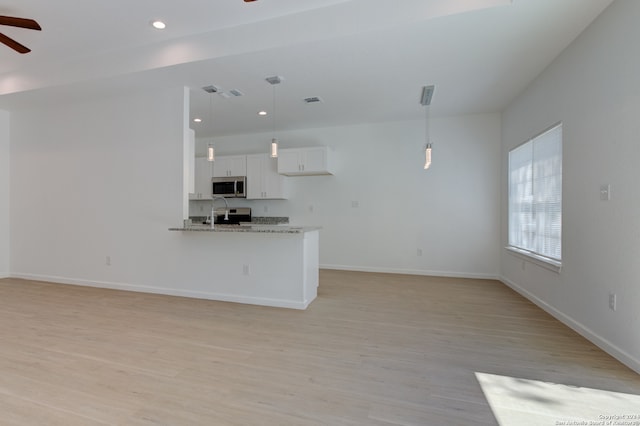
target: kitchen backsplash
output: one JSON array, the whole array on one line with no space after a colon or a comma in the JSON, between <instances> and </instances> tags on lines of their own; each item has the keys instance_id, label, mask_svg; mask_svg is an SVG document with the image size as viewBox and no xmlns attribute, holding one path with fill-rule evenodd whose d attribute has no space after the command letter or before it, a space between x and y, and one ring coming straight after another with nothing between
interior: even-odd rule
<instances>
[{"instance_id":1,"label":"kitchen backsplash","mask_svg":"<svg viewBox=\"0 0 640 426\"><path fill-rule=\"evenodd\" d=\"M283 224L289 224L289 217L262 216L252 216L251 223L258 224L272 225ZM202 223L209 217L205 216L189 216L193 223Z\"/></svg>"}]
</instances>

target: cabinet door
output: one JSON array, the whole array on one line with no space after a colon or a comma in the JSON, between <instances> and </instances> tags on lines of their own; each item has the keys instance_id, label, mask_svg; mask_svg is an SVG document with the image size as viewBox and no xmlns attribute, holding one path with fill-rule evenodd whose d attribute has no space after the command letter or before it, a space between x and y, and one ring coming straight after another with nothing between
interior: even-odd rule
<instances>
[{"instance_id":1,"label":"cabinet door","mask_svg":"<svg viewBox=\"0 0 640 426\"><path fill-rule=\"evenodd\" d=\"M319 175L332 174L329 165L329 152L328 147L308 147L310 148L281 149L278 158L278 171L280 174L293 176L298 175Z\"/></svg>"},{"instance_id":2,"label":"cabinet door","mask_svg":"<svg viewBox=\"0 0 640 426\"><path fill-rule=\"evenodd\" d=\"M211 195L212 189L211 185L212 169L212 162L209 162L206 157L199 157L195 159L195 191L193 195L192 193L190 199L211 199Z\"/></svg>"},{"instance_id":3,"label":"cabinet door","mask_svg":"<svg viewBox=\"0 0 640 426\"><path fill-rule=\"evenodd\" d=\"M246 160L247 170L246 177L247 175L247 199L259 199L263 198L264 189L263 188L263 161L261 155L249 155Z\"/></svg>"},{"instance_id":4,"label":"cabinet door","mask_svg":"<svg viewBox=\"0 0 640 426\"><path fill-rule=\"evenodd\" d=\"M265 198L272 199L285 199L287 198L285 177L278 173L278 160L269 156L269 155L265 153L263 161L263 182L262 187L264 192Z\"/></svg>"},{"instance_id":5,"label":"cabinet door","mask_svg":"<svg viewBox=\"0 0 640 426\"><path fill-rule=\"evenodd\" d=\"M286 175L293 175L301 173L300 151L296 149L281 149L278 154L277 165L277 169L278 173Z\"/></svg>"},{"instance_id":6,"label":"cabinet door","mask_svg":"<svg viewBox=\"0 0 640 426\"><path fill-rule=\"evenodd\" d=\"M246 160L246 156L242 155L243 156L231 156L227 158L228 169L229 171L229 176L246 176L247 172Z\"/></svg>"},{"instance_id":7,"label":"cabinet door","mask_svg":"<svg viewBox=\"0 0 640 426\"><path fill-rule=\"evenodd\" d=\"M328 172L327 155L327 149L324 147L319 147L317 148L308 148L304 150L303 155L302 161L303 167L302 166L304 174L313 174L317 173L324 174Z\"/></svg>"},{"instance_id":8,"label":"cabinet door","mask_svg":"<svg viewBox=\"0 0 640 426\"><path fill-rule=\"evenodd\" d=\"M278 174L276 159L272 159L268 154L247 155L247 199L282 199L286 198L284 183L284 177Z\"/></svg>"},{"instance_id":9,"label":"cabinet door","mask_svg":"<svg viewBox=\"0 0 640 426\"><path fill-rule=\"evenodd\" d=\"M213 170L212 177L224 177L229 176L229 161L227 157L217 156L213 164Z\"/></svg>"},{"instance_id":10,"label":"cabinet door","mask_svg":"<svg viewBox=\"0 0 640 426\"><path fill-rule=\"evenodd\" d=\"M242 176L246 176L246 155L240 155L238 156L217 156L214 162L213 173L213 177Z\"/></svg>"}]
</instances>

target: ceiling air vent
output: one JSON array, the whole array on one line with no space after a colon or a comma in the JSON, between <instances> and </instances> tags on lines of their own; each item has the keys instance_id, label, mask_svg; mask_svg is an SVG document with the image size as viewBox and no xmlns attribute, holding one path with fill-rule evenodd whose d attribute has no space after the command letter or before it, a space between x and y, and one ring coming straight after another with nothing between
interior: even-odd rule
<instances>
[{"instance_id":1,"label":"ceiling air vent","mask_svg":"<svg viewBox=\"0 0 640 426\"><path fill-rule=\"evenodd\" d=\"M307 97L309 98L305 98L303 101L308 104L315 103L321 103L322 101L322 99L318 97Z\"/></svg>"},{"instance_id":2,"label":"ceiling air vent","mask_svg":"<svg viewBox=\"0 0 640 426\"><path fill-rule=\"evenodd\" d=\"M227 92L223 92L221 91L217 93L222 97L226 99L228 99L232 97L240 97L244 95L245 94L236 89L232 89Z\"/></svg>"}]
</instances>

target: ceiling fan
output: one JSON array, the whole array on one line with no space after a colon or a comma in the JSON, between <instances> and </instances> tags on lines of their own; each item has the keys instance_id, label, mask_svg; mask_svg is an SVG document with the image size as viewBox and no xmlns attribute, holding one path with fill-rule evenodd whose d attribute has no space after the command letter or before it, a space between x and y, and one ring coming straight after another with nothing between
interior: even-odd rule
<instances>
[{"instance_id":1,"label":"ceiling fan","mask_svg":"<svg viewBox=\"0 0 640 426\"><path fill-rule=\"evenodd\" d=\"M4 25L34 30L41 30L40 26L35 20L23 18L12 17L4 16L0 16L0 25ZM0 34L0 42L20 53L23 54L30 52L32 50L21 44L9 37L1 33Z\"/></svg>"}]
</instances>

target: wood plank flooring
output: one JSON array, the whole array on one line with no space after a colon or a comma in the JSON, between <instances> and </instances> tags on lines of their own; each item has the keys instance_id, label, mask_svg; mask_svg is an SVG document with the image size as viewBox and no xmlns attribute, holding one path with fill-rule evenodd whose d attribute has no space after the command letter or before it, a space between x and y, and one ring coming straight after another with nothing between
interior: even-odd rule
<instances>
[{"instance_id":1,"label":"wood plank flooring","mask_svg":"<svg viewBox=\"0 0 640 426\"><path fill-rule=\"evenodd\" d=\"M499 282L490 281L322 270L318 298L306 311L282 309L10 279L0 280L0 425L463 425L497 425L475 376L475 371L623 392L640 394L640 377Z\"/></svg>"}]
</instances>

